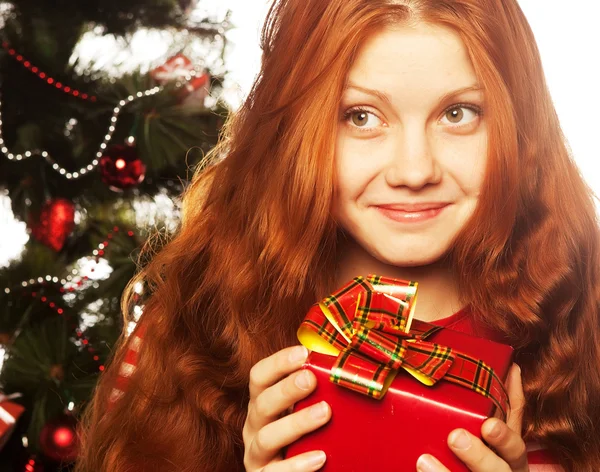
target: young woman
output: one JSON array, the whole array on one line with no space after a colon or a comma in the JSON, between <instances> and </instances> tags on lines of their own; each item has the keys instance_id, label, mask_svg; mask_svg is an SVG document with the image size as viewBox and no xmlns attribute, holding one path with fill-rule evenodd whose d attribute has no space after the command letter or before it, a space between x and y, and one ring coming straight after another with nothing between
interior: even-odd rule
<instances>
[{"instance_id":1,"label":"young woman","mask_svg":"<svg viewBox=\"0 0 600 472\"><path fill-rule=\"evenodd\" d=\"M599 234L592 195L569 155L547 87L532 32L515 0L278 0L271 9L262 36L263 59L261 72L246 102L227 124L225 137L212 154L215 164L196 176L185 194L183 223L178 233L135 278L124 296L123 311L129 313L133 283L143 280L150 292L137 330L130 339L124 334L111 366L103 375L85 422L79 472L174 471L304 471L320 469L324 461L316 451L283 460L282 448L328 421L336 411L332 405L289 413L289 407L315 389L315 377L299 369L307 353L297 345L296 330L310 306L357 275L377 274L420 282L416 318L502 340L516 347L516 358L507 383L513 410L506 423L490 418L482 427L484 442L457 429L448 439L449 448L473 471L600 471ZM441 471L448 470L425 450L414 470Z\"/></svg>"}]
</instances>

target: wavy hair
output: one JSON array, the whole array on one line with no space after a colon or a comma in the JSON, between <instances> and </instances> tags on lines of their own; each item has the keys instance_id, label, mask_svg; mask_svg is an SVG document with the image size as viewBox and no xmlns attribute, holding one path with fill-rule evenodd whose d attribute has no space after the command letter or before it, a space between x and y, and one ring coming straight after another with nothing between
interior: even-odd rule
<instances>
[{"instance_id":1,"label":"wavy hair","mask_svg":"<svg viewBox=\"0 0 600 472\"><path fill-rule=\"evenodd\" d=\"M82 455L77 464L77 472L162 470L230 472L243 469L242 428L247 408L249 370L258 360L296 342L295 331L311 303L331 292L339 231L330 213L334 191L334 153L341 95L351 64L367 38L387 26L421 20L453 28L462 37L486 96L489 161L479 206L450 251L465 300L477 317L503 334L516 348L517 360L522 366L526 399L524 435L553 450L567 471L600 471L599 234L593 198L570 155L544 79L538 51L526 19L515 0L274 0L260 38L263 55L260 73L245 103L226 123L220 143L208 155L213 165L195 175L184 195L182 225L172 239L154 254L152 242L143 251L153 256L126 288L121 306L127 322L136 281L143 281L151 292L142 316L145 332L137 368L124 395L109 410L106 405L128 345L124 331L108 369L103 373L82 424Z\"/></svg>"}]
</instances>

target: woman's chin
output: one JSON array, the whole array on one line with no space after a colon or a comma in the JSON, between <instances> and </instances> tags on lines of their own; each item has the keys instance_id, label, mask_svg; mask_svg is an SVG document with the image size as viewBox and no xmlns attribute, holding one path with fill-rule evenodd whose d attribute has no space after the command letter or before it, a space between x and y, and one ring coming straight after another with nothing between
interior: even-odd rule
<instances>
[{"instance_id":1,"label":"woman's chin","mask_svg":"<svg viewBox=\"0 0 600 472\"><path fill-rule=\"evenodd\" d=\"M418 267L431 265L439 261L447 252L447 250L431 251L431 247L429 250L421 249L422 250L416 249L408 251L405 250L394 253L387 250L372 254L380 262L387 265L397 267Z\"/></svg>"}]
</instances>

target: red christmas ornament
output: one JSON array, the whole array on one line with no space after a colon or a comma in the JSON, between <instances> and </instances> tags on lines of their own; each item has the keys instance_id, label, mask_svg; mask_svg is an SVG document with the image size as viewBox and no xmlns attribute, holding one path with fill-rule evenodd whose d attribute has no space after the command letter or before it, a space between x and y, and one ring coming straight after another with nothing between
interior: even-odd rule
<instances>
[{"instance_id":1,"label":"red christmas ornament","mask_svg":"<svg viewBox=\"0 0 600 472\"><path fill-rule=\"evenodd\" d=\"M204 102L209 93L210 79L210 74L206 73L194 78L181 87L178 92L178 96L182 105L187 107L192 106L204 106Z\"/></svg>"},{"instance_id":2,"label":"red christmas ornament","mask_svg":"<svg viewBox=\"0 0 600 472\"><path fill-rule=\"evenodd\" d=\"M112 191L119 191L136 186L144 180L146 167L137 154L135 146L117 145L108 149L100 159L99 164L102 180Z\"/></svg>"},{"instance_id":3,"label":"red christmas ornament","mask_svg":"<svg viewBox=\"0 0 600 472\"><path fill-rule=\"evenodd\" d=\"M177 54L167 60L165 64L152 70L150 73L151 77L158 83L162 85L167 83L184 77L190 73L193 69L193 64L187 57L182 54Z\"/></svg>"},{"instance_id":4,"label":"red christmas ornament","mask_svg":"<svg viewBox=\"0 0 600 472\"><path fill-rule=\"evenodd\" d=\"M33 237L45 245L57 252L61 250L67 238L74 228L74 219L75 207L72 201L61 198L57 198L51 200L44 204L39 216L39 221L30 220L30 226Z\"/></svg>"},{"instance_id":5,"label":"red christmas ornament","mask_svg":"<svg viewBox=\"0 0 600 472\"><path fill-rule=\"evenodd\" d=\"M40 443L41 449L44 455L53 460L60 462L72 462L78 457L79 443L77 436L77 421L73 416L64 414L49 422L43 427L40 436Z\"/></svg>"}]
</instances>

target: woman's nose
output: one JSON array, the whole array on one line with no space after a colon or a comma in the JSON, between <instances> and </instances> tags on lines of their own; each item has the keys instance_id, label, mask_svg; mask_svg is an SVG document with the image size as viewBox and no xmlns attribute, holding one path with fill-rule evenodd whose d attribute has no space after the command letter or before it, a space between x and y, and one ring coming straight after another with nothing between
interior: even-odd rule
<instances>
[{"instance_id":1,"label":"woman's nose","mask_svg":"<svg viewBox=\"0 0 600 472\"><path fill-rule=\"evenodd\" d=\"M402 186L418 189L428 184L439 183L442 173L440 166L434 155L428 134L421 126L403 127L398 133L393 153L385 173L385 177L388 184L393 187Z\"/></svg>"}]
</instances>

